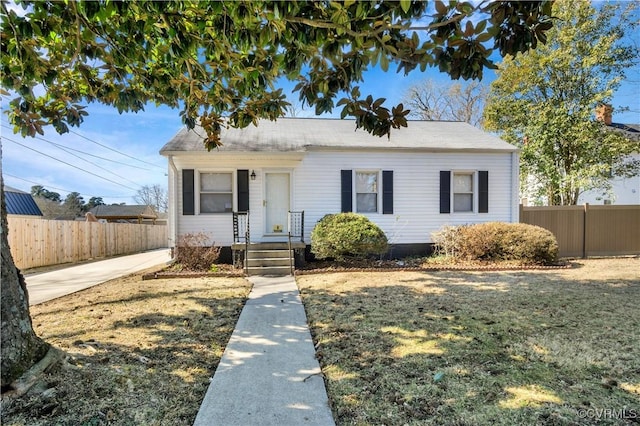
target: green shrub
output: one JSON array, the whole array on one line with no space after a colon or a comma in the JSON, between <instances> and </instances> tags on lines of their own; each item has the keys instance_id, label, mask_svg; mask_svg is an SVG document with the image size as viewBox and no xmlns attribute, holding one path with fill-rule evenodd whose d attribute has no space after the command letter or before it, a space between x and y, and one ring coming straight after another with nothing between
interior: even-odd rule
<instances>
[{"instance_id":1,"label":"green shrub","mask_svg":"<svg viewBox=\"0 0 640 426\"><path fill-rule=\"evenodd\" d=\"M549 231L541 227L518 223L489 222L480 224L460 226L453 229L446 227L433 235L436 250L443 254L449 255L460 260L517 261L527 264L539 264L546 265L555 263L558 258L558 246L555 236Z\"/></svg>"},{"instance_id":2,"label":"green shrub","mask_svg":"<svg viewBox=\"0 0 640 426\"><path fill-rule=\"evenodd\" d=\"M317 223L311 234L311 251L319 259L333 258L340 261L352 257L368 257L372 255L382 255L388 251L388 239L382 230L365 216L352 213L327 214Z\"/></svg>"},{"instance_id":3,"label":"green shrub","mask_svg":"<svg viewBox=\"0 0 640 426\"><path fill-rule=\"evenodd\" d=\"M182 270L195 271L209 271L212 266L218 261L221 249L214 244L208 245L209 239L206 233L201 232L199 233L189 233L180 235L177 241L175 249L175 263L180 265Z\"/></svg>"}]
</instances>

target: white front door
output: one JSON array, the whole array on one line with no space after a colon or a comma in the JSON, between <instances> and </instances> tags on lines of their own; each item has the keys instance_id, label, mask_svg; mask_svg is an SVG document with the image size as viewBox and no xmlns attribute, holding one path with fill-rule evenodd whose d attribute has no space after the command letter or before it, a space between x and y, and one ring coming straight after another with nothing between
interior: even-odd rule
<instances>
[{"instance_id":1,"label":"white front door","mask_svg":"<svg viewBox=\"0 0 640 426\"><path fill-rule=\"evenodd\" d=\"M284 235L288 233L288 213L290 209L290 174L281 172L267 172L265 175L265 199L264 203L265 209L265 234L272 235Z\"/></svg>"}]
</instances>

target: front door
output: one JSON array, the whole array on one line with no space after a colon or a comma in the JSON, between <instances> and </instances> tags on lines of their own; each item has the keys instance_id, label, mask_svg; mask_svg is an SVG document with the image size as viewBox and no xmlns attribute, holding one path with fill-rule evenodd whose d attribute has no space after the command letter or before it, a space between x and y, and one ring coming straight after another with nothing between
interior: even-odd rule
<instances>
[{"instance_id":1,"label":"front door","mask_svg":"<svg viewBox=\"0 0 640 426\"><path fill-rule=\"evenodd\" d=\"M265 234L270 235L284 235L288 233L288 213L290 209L290 174L281 172L267 172L265 175Z\"/></svg>"}]
</instances>

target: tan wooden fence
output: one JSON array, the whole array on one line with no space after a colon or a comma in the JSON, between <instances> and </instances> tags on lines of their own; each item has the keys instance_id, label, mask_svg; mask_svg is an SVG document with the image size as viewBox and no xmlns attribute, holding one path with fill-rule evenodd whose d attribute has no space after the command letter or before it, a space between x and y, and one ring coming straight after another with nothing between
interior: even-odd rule
<instances>
[{"instance_id":1,"label":"tan wooden fence","mask_svg":"<svg viewBox=\"0 0 640 426\"><path fill-rule=\"evenodd\" d=\"M560 257L580 257L640 254L640 205L592 205L586 204L582 206L566 206L520 207L520 222L540 226L553 232L558 241Z\"/></svg>"},{"instance_id":2,"label":"tan wooden fence","mask_svg":"<svg viewBox=\"0 0 640 426\"><path fill-rule=\"evenodd\" d=\"M48 220L35 218L14 217L8 216L8 237L12 255L18 268L23 269L60 264L98 258L134 253L157 248L167 247L167 227L163 225L149 225Z\"/></svg>"}]
</instances>

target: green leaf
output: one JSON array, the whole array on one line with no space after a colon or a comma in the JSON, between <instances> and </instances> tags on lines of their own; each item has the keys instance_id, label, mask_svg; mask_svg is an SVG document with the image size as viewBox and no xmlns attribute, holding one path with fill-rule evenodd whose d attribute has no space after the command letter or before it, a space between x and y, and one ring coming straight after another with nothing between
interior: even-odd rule
<instances>
[{"instance_id":1,"label":"green leaf","mask_svg":"<svg viewBox=\"0 0 640 426\"><path fill-rule=\"evenodd\" d=\"M387 56L384 52L382 52L380 58L380 65L381 69L385 72L387 72L389 67L389 60Z\"/></svg>"},{"instance_id":2,"label":"green leaf","mask_svg":"<svg viewBox=\"0 0 640 426\"><path fill-rule=\"evenodd\" d=\"M411 4L411 0L400 0L400 6L404 13L406 13L410 10Z\"/></svg>"}]
</instances>

